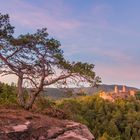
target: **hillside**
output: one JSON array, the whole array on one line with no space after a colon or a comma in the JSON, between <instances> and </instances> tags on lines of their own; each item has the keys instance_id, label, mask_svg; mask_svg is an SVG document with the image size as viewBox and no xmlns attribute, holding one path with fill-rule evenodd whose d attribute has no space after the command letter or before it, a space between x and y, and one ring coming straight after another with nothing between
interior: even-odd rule
<instances>
[{"instance_id":1,"label":"hillside","mask_svg":"<svg viewBox=\"0 0 140 140\"><path fill-rule=\"evenodd\" d=\"M99 91L103 91L102 90L107 92L112 91L114 90L114 86L116 85L110 85L102 84L104 85L100 85L97 89L97 87L92 88L94 87L90 87L74 88L69 88L65 89L61 88L52 88L44 89L43 94L44 95L52 98L55 99L68 98L77 96L80 93L84 93L88 95L90 95L98 93ZM126 86L126 89L129 90L131 89L138 90L137 88L133 87ZM123 89L122 88L122 85L118 85L119 90Z\"/></svg>"}]
</instances>

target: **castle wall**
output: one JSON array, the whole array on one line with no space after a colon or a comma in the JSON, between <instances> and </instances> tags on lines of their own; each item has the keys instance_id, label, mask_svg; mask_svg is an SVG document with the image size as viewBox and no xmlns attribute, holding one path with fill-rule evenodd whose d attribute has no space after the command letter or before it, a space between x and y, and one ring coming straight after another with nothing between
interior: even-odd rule
<instances>
[{"instance_id":1,"label":"castle wall","mask_svg":"<svg viewBox=\"0 0 140 140\"><path fill-rule=\"evenodd\" d=\"M126 90L126 86L124 86L123 85L122 90L119 91L118 88L118 86L115 86L114 89L114 94L113 92L111 93L107 93L103 92L99 94L100 97L106 100L112 101L112 102L116 99L120 98L125 99L129 97L129 96L133 96L134 97L136 93L137 92L133 90L127 91Z\"/></svg>"}]
</instances>

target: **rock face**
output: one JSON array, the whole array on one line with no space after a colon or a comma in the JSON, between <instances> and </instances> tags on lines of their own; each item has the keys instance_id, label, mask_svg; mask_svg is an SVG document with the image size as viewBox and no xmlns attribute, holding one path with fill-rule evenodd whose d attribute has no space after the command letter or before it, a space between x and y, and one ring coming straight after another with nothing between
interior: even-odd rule
<instances>
[{"instance_id":1,"label":"rock face","mask_svg":"<svg viewBox=\"0 0 140 140\"><path fill-rule=\"evenodd\" d=\"M34 114L33 113L21 110L0 110L1 111L0 116L0 140L92 140L96 139L94 137L91 133L86 126L79 123L74 122L66 120L60 120L53 118L48 117L44 115Z\"/></svg>"}]
</instances>

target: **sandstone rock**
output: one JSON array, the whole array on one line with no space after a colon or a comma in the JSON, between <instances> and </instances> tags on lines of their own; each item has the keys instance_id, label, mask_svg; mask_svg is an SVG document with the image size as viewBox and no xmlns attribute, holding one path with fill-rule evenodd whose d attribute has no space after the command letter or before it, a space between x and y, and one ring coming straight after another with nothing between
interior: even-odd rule
<instances>
[{"instance_id":1,"label":"sandstone rock","mask_svg":"<svg viewBox=\"0 0 140 140\"><path fill-rule=\"evenodd\" d=\"M12 128L14 132L23 132L27 130L30 124L30 122L28 121L26 122L24 123L26 124L20 124L15 126L11 126L11 128Z\"/></svg>"},{"instance_id":2,"label":"sandstone rock","mask_svg":"<svg viewBox=\"0 0 140 140\"><path fill-rule=\"evenodd\" d=\"M3 117L0 113L0 122L3 121L2 125L0 125L0 140L92 140L96 139L94 137L85 125L67 120L59 120L54 118L48 117L44 115L35 115L38 117L34 117L29 121L26 120L26 116L23 116L26 114L27 116L30 115L34 116L34 114L31 114L31 112L26 112L24 111L22 115L22 110L18 115L18 112L13 111L15 114L16 115L5 113L10 117L3 119ZM6 115L4 114L3 114L4 116Z\"/></svg>"},{"instance_id":3,"label":"sandstone rock","mask_svg":"<svg viewBox=\"0 0 140 140\"><path fill-rule=\"evenodd\" d=\"M57 140L93 140L95 139L91 133L86 126L79 123L73 122L69 122L68 126L67 124L66 126L68 131L67 131L62 135L57 138Z\"/></svg>"},{"instance_id":4,"label":"sandstone rock","mask_svg":"<svg viewBox=\"0 0 140 140\"><path fill-rule=\"evenodd\" d=\"M11 127L13 128L15 132L20 132L24 131L28 129L27 125L19 125Z\"/></svg>"},{"instance_id":5,"label":"sandstone rock","mask_svg":"<svg viewBox=\"0 0 140 140\"><path fill-rule=\"evenodd\" d=\"M57 140L89 140L80 135L78 135L74 132L70 132L72 131L68 132L67 132L63 135L58 137Z\"/></svg>"},{"instance_id":6,"label":"sandstone rock","mask_svg":"<svg viewBox=\"0 0 140 140\"><path fill-rule=\"evenodd\" d=\"M63 133L64 129L63 131L63 128L55 127L50 128L47 132L47 134L48 136L46 137L51 138L56 137L60 134Z\"/></svg>"}]
</instances>

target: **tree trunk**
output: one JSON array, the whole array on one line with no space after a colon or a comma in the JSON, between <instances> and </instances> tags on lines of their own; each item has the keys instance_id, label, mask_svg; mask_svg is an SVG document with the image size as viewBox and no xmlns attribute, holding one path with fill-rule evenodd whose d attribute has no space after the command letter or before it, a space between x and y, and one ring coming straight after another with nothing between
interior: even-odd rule
<instances>
[{"instance_id":1,"label":"tree trunk","mask_svg":"<svg viewBox=\"0 0 140 140\"><path fill-rule=\"evenodd\" d=\"M20 106L24 107L25 105L24 96L22 84L23 84L23 75L21 75L18 77L17 90L17 99Z\"/></svg>"},{"instance_id":2,"label":"tree trunk","mask_svg":"<svg viewBox=\"0 0 140 140\"><path fill-rule=\"evenodd\" d=\"M43 89L43 86L42 86L34 93L30 94L30 96L26 105L25 108L27 110L31 109L34 103L36 98L40 93Z\"/></svg>"},{"instance_id":3,"label":"tree trunk","mask_svg":"<svg viewBox=\"0 0 140 140\"><path fill-rule=\"evenodd\" d=\"M30 110L28 109L32 108L32 106L34 103L36 98L40 93L43 89L43 85L45 77L43 74L41 81L40 80L40 84L38 88L37 90L36 88L36 91L34 93L30 94L30 96L27 104L26 105L25 109Z\"/></svg>"},{"instance_id":4,"label":"tree trunk","mask_svg":"<svg viewBox=\"0 0 140 140\"><path fill-rule=\"evenodd\" d=\"M31 109L34 103L36 98L39 93L38 94L34 93L29 97L27 104L25 106L26 111L27 110Z\"/></svg>"}]
</instances>

